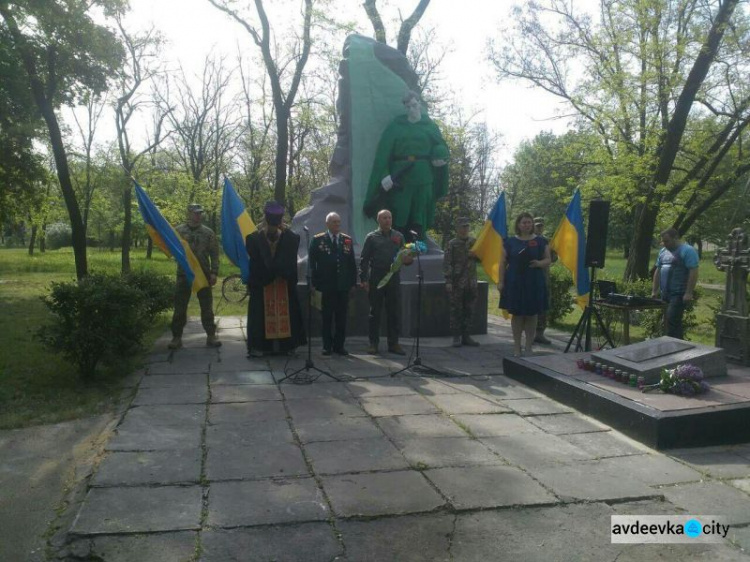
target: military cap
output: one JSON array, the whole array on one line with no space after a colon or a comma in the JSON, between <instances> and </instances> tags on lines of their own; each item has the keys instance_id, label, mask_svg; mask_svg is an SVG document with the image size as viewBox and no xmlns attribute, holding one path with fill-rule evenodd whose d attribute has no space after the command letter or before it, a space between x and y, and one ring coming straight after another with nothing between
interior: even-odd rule
<instances>
[{"instance_id":1,"label":"military cap","mask_svg":"<svg viewBox=\"0 0 750 562\"><path fill-rule=\"evenodd\" d=\"M543 225L545 222L543 217L535 217L533 220L533 224L536 225Z\"/></svg>"},{"instance_id":2,"label":"military cap","mask_svg":"<svg viewBox=\"0 0 750 562\"><path fill-rule=\"evenodd\" d=\"M192 203L188 205L188 210L189 212L198 213L203 213L204 211L202 205L196 203Z\"/></svg>"},{"instance_id":3,"label":"military cap","mask_svg":"<svg viewBox=\"0 0 750 562\"><path fill-rule=\"evenodd\" d=\"M470 226L471 224L470 219L467 217L459 217L456 222L456 225L460 227L465 226Z\"/></svg>"}]
</instances>

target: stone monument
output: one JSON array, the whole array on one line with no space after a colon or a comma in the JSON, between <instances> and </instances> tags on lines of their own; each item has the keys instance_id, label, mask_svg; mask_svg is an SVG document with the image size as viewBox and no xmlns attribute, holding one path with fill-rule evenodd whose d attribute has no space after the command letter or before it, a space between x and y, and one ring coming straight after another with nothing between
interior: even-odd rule
<instances>
[{"instance_id":1,"label":"stone monument","mask_svg":"<svg viewBox=\"0 0 750 562\"><path fill-rule=\"evenodd\" d=\"M734 228L730 234L728 241L727 248L717 251L714 260L717 269L726 273L724 300L722 311L717 314L716 346L725 349L727 358L746 365L750 365L750 318L748 318L747 283L748 272L750 268L750 251L747 234L742 228Z\"/></svg>"}]
</instances>

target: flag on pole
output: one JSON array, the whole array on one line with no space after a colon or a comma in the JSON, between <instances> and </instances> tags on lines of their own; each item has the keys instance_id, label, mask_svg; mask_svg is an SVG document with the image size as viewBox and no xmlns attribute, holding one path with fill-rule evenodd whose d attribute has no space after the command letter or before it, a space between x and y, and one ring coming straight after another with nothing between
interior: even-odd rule
<instances>
[{"instance_id":1,"label":"flag on pole","mask_svg":"<svg viewBox=\"0 0 750 562\"><path fill-rule=\"evenodd\" d=\"M175 229L165 219L140 185L133 179L139 209L150 237L154 243L158 247L169 257L174 257L180 267L185 273L193 292L197 293L200 289L209 287L208 281L196 257L187 242L181 238Z\"/></svg>"},{"instance_id":2,"label":"flag on pole","mask_svg":"<svg viewBox=\"0 0 750 562\"><path fill-rule=\"evenodd\" d=\"M242 281L247 284L249 278L250 264L245 242L247 236L256 230L256 227L246 210L245 206L228 178L225 178L222 202L221 220L222 243L225 254L234 265L240 268Z\"/></svg>"},{"instance_id":3,"label":"flag on pole","mask_svg":"<svg viewBox=\"0 0 750 562\"><path fill-rule=\"evenodd\" d=\"M495 284L499 283L499 273L501 265L504 261L504 248L503 243L507 238L507 225L505 195L505 191L502 191L497 201L488 215L484 225L471 249L480 260L485 271Z\"/></svg>"},{"instance_id":4,"label":"flag on pole","mask_svg":"<svg viewBox=\"0 0 750 562\"><path fill-rule=\"evenodd\" d=\"M576 189L564 216L551 240L550 246L557 253L559 261L571 272L577 296L576 300L579 307L584 308L588 304L590 289L590 280L588 271L585 265L585 254L586 242L584 229L580 190Z\"/></svg>"}]
</instances>

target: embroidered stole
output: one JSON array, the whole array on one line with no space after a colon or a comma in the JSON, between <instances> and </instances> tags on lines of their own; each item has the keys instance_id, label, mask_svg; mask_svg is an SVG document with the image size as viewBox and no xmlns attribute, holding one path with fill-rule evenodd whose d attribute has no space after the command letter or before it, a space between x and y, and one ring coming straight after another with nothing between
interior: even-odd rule
<instances>
[{"instance_id":1,"label":"embroidered stole","mask_svg":"<svg viewBox=\"0 0 750 562\"><path fill-rule=\"evenodd\" d=\"M282 278L277 278L270 284L264 287L264 301L265 335L266 339L283 339L291 337L291 328L288 295L288 288L286 280ZM276 240L272 241L266 238L269 244L271 255L275 256L280 233Z\"/></svg>"}]
</instances>

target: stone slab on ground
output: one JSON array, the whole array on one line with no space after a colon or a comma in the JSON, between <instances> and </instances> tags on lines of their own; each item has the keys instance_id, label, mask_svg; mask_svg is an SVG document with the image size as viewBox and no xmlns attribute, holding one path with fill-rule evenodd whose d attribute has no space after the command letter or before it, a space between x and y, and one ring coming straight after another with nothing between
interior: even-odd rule
<instances>
[{"instance_id":1,"label":"stone slab on ground","mask_svg":"<svg viewBox=\"0 0 750 562\"><path fill-rule=\"evenodd\" d=\"M352 440L309 443L304 447L316 473L321 475L369 471L396 470L409 469L409 463L394 445L384 437L370 439L356 439Z\"/></svg>"},{"instance_id":2,"label":"stone slab on ground","mask_svg":"<svg viewBox=\"0 0 750 562\"><path fill-rule=\"evenodd\" d=\"M347 383L327 382L317 382L314 384L308 385L280 384L279 388L286 400L326 398L333 398L350 399L352 395L347 387Z\"/></svg>"},{"instance_id":3,"label":"stone slab on ground","mask_svg":"<svg viewBox=\"0 0 750 562\"><path fill-rule=\"evenodd\" d=\"M377 423L386 435L397 443L417 438L456 437L467 437L466 432L449 418L441 414L427 414L425 415L406 415L377 418Z\"/></svg>"},{"instance_id":4,"label":"stone slab on ground","mask_svg":"<svg viewBox=\"0 0 750 562\"><path fill-rule=\"evenodd\" d=\"M420 414L436 414L440 412L435 406L420 395L414 395L412 396L396 396L364 397L360 399L363 407L371 416L376 417L405 415Z\"/></svg>"},{"instance_id":5,"label":"stone slab on ground","mask_svg":"<svg viewBox=\"0 0 750 562\"><path fill-rule=\"evenodd\" d=\"M268 421L248 421L243 423L207 425L206 434L206 446L210 449L217 449L226 450L236 446L249 446L259 444L271 445L277 443L295 443L294 436L286 420L270 420Z\"/></svg>"},{"instance_id":6,"label":"stone slab on ground","mask_svg":"<svg viewBox=\"0 0 750 562\"><path fill-rule=\"evenodd\" d=\"M506 466L492 465L456 468L445 468L428 470L424 473L450 501L453 506L459 510L556 503L558 499L546 490L530 477L519 469Z\"/></svg>"},{"instance_id":7,"label":"stone slab on ground","mask_svg":"<svg viewBox=\"0 0 750 562\"><path fill-rule=\"evenodd\" d=\"M346 475L322 476L323 486L331 502L335 514L341 517L396 515L431 511L445 504L445 500L436 492L418 471L397 471L395 472Z\"/></svg>"},{"instance_id":8,"label":"stone slab on ground","mask_svg":"<svg viewBox=\"0 0 750 562\"><path fill-rule=\"evenodd\" d=\"M339 441L353 439L369 439L383 437L383 432L373 422L369 417L351 417L341 416L337 418L319 418L311 419L299 424L294 424L301 443L308 443L330 441Z\"/></svg>"},{"instance_id":9,"label":"stone slab on ground","mask_svg":"<svg viewBox=\"0 0 750 562\"><path fill-rule=\"evenodd\" d=\"M578 414L572 413L570 414L563 414L539 416L529 416L526 420L534 425L547 432L556 435L563 435L584 433L610 431L610 427Z\"/></svg>"},{"instance_id":10,"label":"stone slab on ground","mask_svg":"<svg viewBox=\"0 0 750 562\"><path fill-rule=\"evenodd\" d=\"M338 526L346 549L346 556L343 560L350 562L380 562L387 561L412 562L448 562L452 560L449 551L455 516L451 514L440 513L436 514L411 515L366 521L346 520L339 522Z\"/></svg>"},{"instance_id":11,"label":"stone slab on ground","mask_svg":"<svg viewBox=\"0 0 750 562\"><path fill-rule=\"evenodd\" d=\"M179 404L205 404L208 400L208 389L206 386L186 385L176 385L169 387L148 387L139 389L134 399L132 404L136 406L142 405Z\"/></svg>"},{"instance_id":12,"label":"stone slab on ground","mask_svg":"<svg viewBox=\"0 0 750 562\"><path fill-rule=\"evenodd\" d=\"M177 363L167 362L162 362L150 364L147 366L148 375L175 375L198 374L207 374L209 370L210 361L206 360L198 361L186 361Z\"/></svg>"},{"instance_id":13,"label":"stone slab on ground","mask_svg":"<svg viewBox=\"0 0 750 562\"><path fill-rule=\"evenodd\" d=\"M88 535L122 533L141 533L165 531L196 530L200 528L202 499L202 490L200 486L166 486L162 487L133 487L91 488L70 532L77 535Z\"/></svg>"},{"instance_id":14,"label":"stone slab on ground","mask_svg":"<svg viewBox=\"0 0 750 562\"><path fill-rule=\"evenodd\" d=\"M180 561L185 562L191 560L195 555L198 533L194 531L180 531L167 533L102 536L76 540L69 548L72 555L76 556L78 560L102 560L109 562Z\"/></svg>"},{"instance_id":15,"label":"stone slab on ground","mask_svg":"<svg viewBox=\"0 0 750 562\"><path fill-rule=\"evenodd\" d=\"M328 397L324 398L317 398L306 400L291 400L286 403L293 420L297 425L302 424L314 419L326 418L353 417L362 417L367 415L356 400L352 397L348 398Z\"/></svg>"},{"instance_id":16,"label":"stone slab on ground","mask_svg":"<svg viewBox=\"0 0 750 562\"><path fill-rule=\"evenodd\" d=\"M346 383L346 386L351 394L356 397L390 396L409 395L413 395L417 393L407 382L401 379L389 379L380 379L361 381L357 381Z\"/></svg>"},{"instance_id":17,"label":"stone slab on ground","mask_svg":"<svg viewBox=\"0 0 750 562\"><path fill-rule=\"evenodd\" d=\"M226 530L216 529L205 531L202 535L202 551L201 562L225 562L231 560L240 560L244 562L266 562L272 560L282 560L286 562L328 562L343 554L343 548L339 542L331 525L324 522L278 526L269 526Z\"/></svg>"},{"instance_id":18,"label":"stone slab on ground","mask_svg":"<svg viewBox=\"0 0 750 562\"><path fill-rule=\"evenodd\" d=\"M631 455L641 455L649 452L648 448L630 441L614 432L597 432L593 433L583 433L564 435L560 437L595 458L619 457Z\"/></svg>"},{"instance_id":19,"label":"stone slab on ground","mask_svg":"<svg viewBox=\"0 0 750 562\"><path fill-rule=\"evenodd\" d=\"M159 375L157 374L144 376L140 384L140 389L151 388L157 388L181 386L192 386L205 387L208 379L207 374L187 374Z\"/></svg>"},{"instance_id":20,"label":"stone slab on ground","mask_svg":"<svg viewBox=\"0 0 750 562\"><path fill-rule=\"evenodd\" d=\"M101 462L92 480L92 486L117 486L159 484L195 484L199 482L201 473L201 461L202 453L200 449L184 450L133 452L110 452L107 457Z\"/></svg>"},{"instance_id":21,"label":"stone slab on ground","mask_svg":"<svg viewBox=\"0 0 750 562\"><path fill-rule=\"evenodd\" d=\"M211 403L249 402L282 400L283 398L277 386L275 385L255 385L244 384L240 385L214 385L211 389Z\"/></svg>"},{"instance_id":22,"label":"stone slab on ground","mask_svg":"<svg viewBox=\"0 0 750 562\"><path fill-rule=\"evenodd\" d=\"M454 466L463 467L490 464L505 464L504 460L493 453L491 449L482 443L467 436L462 437L446 437L409 439L399 442L402 453L413 466L430 468Z\"/></svg>"},{"instance_id":23,"label":"stone slab on ground","mask_svg":"<svg viewBox=\"0 0 750 562\"><path fill-rule=\"evenodd\" d=\"M428 400L446 414L450 415L465 414L493 414L510 412L510 409L497 403L478 396L463 394L442 394L444 395L426 396Z\"/></svg>"},{"instance_id":24,"label":"stone slab on ground","mask_svg":"<svg viewBox=\"0 0 750 562\"><path fill-rule=\"evenodd\" d=\"M750 465L746 458L730 451L723 451L719 452L689 452L674 454L670 455L683 462L687 463L693 468L707 475L718 478L739 478L750 477Z\"/></svg>"},{"instance_id":25,"label":"stone slab on ground","mask_svg":"<svg viewBox=\"0 0 750 562\"><path fill-rule=\"evenodd\" d=\"M250 370L230 371L216 371L212 370L209 376L211 386L227 384L233 385L242 384L256 384L265 385L274 384L275 381L270 371L254 371Z\"/></svg>"},{"instance_id":26,"label":"stone slab on ground","mask_svg":"<svg viewBox=\"0 0 750 562\"><path fill-rule=\"evenodd\" d=\"M254 443L248 446L235 446L227 448L208 447L205 472L208 480L213 481L221 480L278 477L308 476L309 472L300 448L296 444L288 443Z\"/></svg>"},{"instance_id":27,"label":"stone slab on ground","mask_svg":"<svg viewBox=\"0 0 750 562\"><path fill-rule=\"evenodd\" d=\"M481 437L480 441L510 463L526 468L537 466L545 466L568 462L574 462L593 458L592 454L588 453L566 441L561 437L539 432L540 433L526 433L489 437Z\"/></svg>"},{"instance_id":28,"label":"stone slab on ground","mask_svg":"<svg viewBox=\"0 0 750 562\"><path fill-rule=\"evenodd\" d=\"M517 414L526 416L552 414L571 413L573 410L555 401L545 398L533 398L531 399L522 399L506 400L501 403Z\"/></svg>"},{"instance_id":29,"label":"stone slab on ground","mask_svg":"<svg viewBox=\"0 0 750 562\"><path fill-rule=\"evenodd\" d=\"M200 426L187 426L163 424L159 425L151 425L145 422L133 423L126 419L106 445L106 449L112 451L137 451L178 450L182 449L195 450L200 448L202 430Z\"/></svg>"},{"instance_id":30,"label":"stone slab on ground","mask_svg":"<svg viewBox=\"0 0 750 562\"><path fill-rule=\"evenodd\" d=\"M702 477L700 473L685 465L675 461L666 456L653 452L646 455L637 455L618 458L610 458L597 461L600 465L611 471L619 471L632 477L649 486L667 485L683 482L692 482L700 480Z\"/></svg>"},{"instance_id":31,"label":"stone slab on ground","mask_svg":"<svg viewBox=\"0 0 750 562\"><path fill-rule=\"evenodd\" d=\"M529 422L532 418L524 418L512 413L507 414L489 415L460 415L454 416L454 420L468 431L472 435L479 438L484 437L525 434L530 433L542 433L537 427Z\"/></svg>"},{"instance_id":32,"label":"stone slab on ground","mask_svg":"<svg viewBox=\"0 0 750 562\"><path fill-rule=\"evenodd\" d=\"M208 515L207 524L213 527L232 527L319 521L325 521L329 516L329 509L322 492L312 478L294 479L211 483L208 500Z\"/></svg>"},{"instance_id":33,"label":"stone slab on ground","mask_svg":"<svg viewBox=\"0 0 750 562\"><path fill-rule=\"evenodd\" d=\"M725 483L714 481L708 482L698 482L661 487L660 491L670 502L690 513L710 515L722 515L731 524L745 524L750 523L750 496Z\"/></svg>"},{"instance_id":34,"label":"stone slab on ground","mask_svg":"<svg viewBox=\"0 0 750 562\"><path fill-rule=\"evenodd\" d=\"M280 401L259 401L255 402L210 404L208 418L210 424L238 424L268 421L281 421L286 419L287 415L283 405Z\"/></svg>"}]
</instances>

